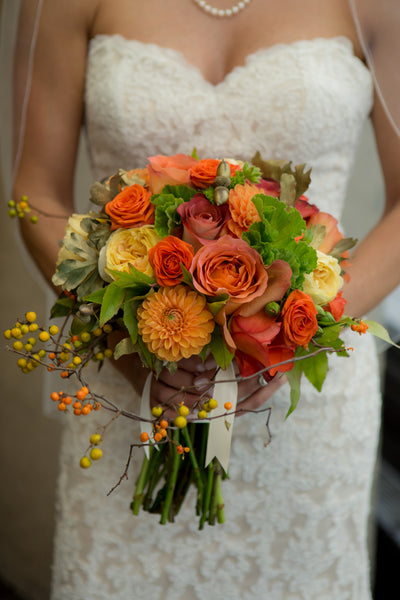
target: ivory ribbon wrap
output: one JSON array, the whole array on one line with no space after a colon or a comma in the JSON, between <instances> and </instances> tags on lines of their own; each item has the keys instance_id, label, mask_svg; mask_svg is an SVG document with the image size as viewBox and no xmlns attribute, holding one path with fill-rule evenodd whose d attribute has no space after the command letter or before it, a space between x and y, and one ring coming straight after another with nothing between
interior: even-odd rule
<instances>
[{"instance_id":1,"label":"ivory ribbon wrap","mask_svg":"<svg viewBox=\"0 0 400 600\"><path fill-rule=\"evenodd\" d=\"M140 417L148 421L140 421L140 427L141 433L146 432L149 436L150 440L153 434L153 430L151 421L153 418L151 411L150 404L150 395L152 379L152 373L150 372L146 380L142 393L141 401L140 406ZM149 458L149 446L145 444L144 449L146 457Z\"/></svg>"},{"instance_id":2,"label":"ivory ribbon wrap","mask_svg":"<svg viewBox=\"0 0 400 600\"><path fill-rule=\"evenodd\" d=\"M223 416L227 412L223 405L228 401L232 403L232 409L228 412L232 413L236 410L237 398L237 384L235 380L229 382L217 384L214 388L214 392L215 396L218 401L218 407L211 412L211 417L208 437L205 466L209 464L215 456L218 460L226 473L227 472L229 460L234 418L234 414ZM216 381L232 380L236 379L232 362L226 370L219 370L216 377Z\"/></svg>"},{"instance_id":3,"label":"ivory ribbon wrap","mask_svg":"<svg viewBox=\"0 0 400 600\"><path fill-rule=\"evenodd\" d=\"M232 434L234 419L234 414L224 414L227 412L223 405L229 401L232 405L232 409L228 412L232 413L236 410L237 398L237 387L233 366L231 363L227 370L219 370L216 377L216 381L233 380L228 382L217 384L214 389L218 402L218 407L211 412L211 417L207 445L205 467L216 457L225 471L227 472L228 468ZM150 394L152 378L151 372L147 378L143 389L140 407L140 416L148 421L144 420L140 422L140 426L141 432L147 432L151 439L153 433L151 421L153 419L150 406ZM144 450L148 459L149 457L149 446L145 445Z\"/></svg>"}]
</instances>

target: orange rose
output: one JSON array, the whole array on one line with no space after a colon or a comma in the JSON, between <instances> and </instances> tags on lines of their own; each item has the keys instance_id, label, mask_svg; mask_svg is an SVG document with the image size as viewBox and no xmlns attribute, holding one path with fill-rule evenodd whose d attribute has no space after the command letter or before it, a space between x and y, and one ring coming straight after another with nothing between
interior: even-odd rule
<instances>
[{"instance_id":1,"label":"orange rose","mask_svg":"<svg viewBox=\"0 0 400 600\"><path fill-rule=\"evenodd\" d=\"M195 162L195 164L190 170L190 176L192 184L197 188L204 189L213 184L217 174L217 169L221 161L217 159L203 159ZM232 176L237 170L241 169L239 165L233 165L228 162Z\"/></svg>"},{"instance_id":2,"label":"orange rose","mask_svg":"<svg viewBox=\"0 0 400 600\"><path fill-rule=\"evenodd\" d=\"M154 194L160 193L165 185L190 185L190 176L189 171L197 162L193 157L183 154L177 154L172 156L157 155L149 158L149 164L148 168L149 176L149 185Z\"/></svg>"},{"instance_id":3,"label":"orange rose","mask_svg":"<svg viewBox=\"0 0 400 600\"><path fill-rule=\"evenodd\" d=\"M181 264L187 269L189 269L194 255L194 250L191 245L176 237L170 235L163 239L150 249L148 255L150 263L152 267L158 284L165 287L174 286L180 283L183 277Z\"/></svg>"},{"instance_id":4,"label":"orange rose","mask_svg":"<svg viewBox=\"0 0 400 600\"><path fill-rule=\"evenodd\" d=\"M345 307L348 302L344 299L342 295L342 291L339 291L334 299L325 306L324 309L329 311L333 316L336 321L340 320L344 312Z\"/></svg>"},{"instance_id":5,"label":"orange rose","mask_svg":"<svg viewBox=\"0 0 400 600\"><path fill-rule=\"evenodd\" d=\"M262 192L254 185L245 183L247 184L242 185L238 184L230 191L228 200L231 217L231 219L227 224L230 231L235 235L240 238L243 232L248 231L252 223L262 220L252 200L253 197Z\"/></svg>"},{"instance_id":6,"label":"orange rose","mask_svg":"<svg viewBox=\"0 0 400 600\"><path fill-rule=\"evenodd\" d=\"M228 293L231 298L225 308L225 313L230 314L238 306L262 295L267 286L268 276L260 255L244 241L227 235L215 240L211 241L199 249L193 259L191 271L195 288L201 293L213 297Z\"/></svg>"},{"instance_id":7,"label":"orange rose","mask_svg":"<svg viewBox=\"0 0 400 600\"><path fill-rule=\"evenodd\" d=\"M111 201L105 205L105 212L110 216L112 223L111 230L122 228L128 228L139 227L145 225L154 224L154 219L155 207L150 201L150 193L142 186L138 184L134 184L125 188Z\"/></svg>"},{"instance_id":8,"label":"orange rose","mask_svg":"<svg viewBox=\"0 0 400 600\"><path fill-rule=\"evenodd\" d=\"M317 317L317 310L310 296L299 290L294 290L288 297L282 310L283 330L285 341L289 344L306 348L318 329Z\"/></svg>"}]
</instances>

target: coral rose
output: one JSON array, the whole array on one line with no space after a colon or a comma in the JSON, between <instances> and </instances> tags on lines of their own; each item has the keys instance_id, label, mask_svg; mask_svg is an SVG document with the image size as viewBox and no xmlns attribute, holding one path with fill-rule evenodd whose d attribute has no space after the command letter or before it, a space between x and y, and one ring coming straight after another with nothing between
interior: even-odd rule
<instances>
[{"instance_id":1,"label":"coral rose","mask_svg":"<svg viewBox=\"0 0 400 600\"><path fill-rule=\"evenodd\" d=\"M157 283L162 286L174 286L181 282L183 277L182 268L181 264L189 271L194 254L194 250L191 245L176 237L171 235L164 238L149 250L148 254L149 260L154 272Z\"/></svg>"},{"instance_id":2,"label":"coral rose","mask_svg":"<svg viewBox=\"0 0 400 600\"><path fill-rule=\"evenodd\" d=\"M120 229L112 233L109 238L106 245L101 249L99 260L99 272L102 278L107 281L111 281L114 279L108 274L106 269L111 269L116 271L129 272L130 265L149 276L153 276L153 271L148 258L149 251L160 239L153 226L143 226L143 227L128 229Z\"/></svg>"},{"instance_id":3,"label":"coral rose","mask_svg":"<svg viewBox=\"0 0 400 600\"><path fill-rule=\"evenodd\" d=\"M235 355L241 376L253 375L265 367L270 367L275 364L294 358L294 353L293 348L288 347L284 342L283 338L280 334L281 327L281 323L274 318L267 316L263 309L251 317L233 316L230 322L230 328L232 337L237 349ZM275 375L277 371L284 372L291 370L294 363L288 363L271 369L264 373L264 378L268 381Z\"/></svg>"},{"instance_id":4,"label":"coral rose","mask_svg":"<svg viewBox=\"0 0 400 600\"><path fill-rule=\"evenodd\" d=\"M318 207L314 205L309 203L307 196L302 196L295 201L295 207L300 213L303 219L308 223L310 218L315 214L319 213Z\"/></svg>"},{"instance_id":5,"label":"coral rose","mask_svg":"<svg viewBox=\"0 0 400 600\"><path fill-rule=\"evenodd\" d=\"M278 198L280 194L280 183L273 180L262 179L254 185L259 189L259 193L264 193L265 195L274 197Z\"/></svg>"},{"instance_id":6,"label":"coral rose","mask_svg":"<svg viewBox=\"0 0 400 600\"><path fill-rule=\"evenodd\" d=\"M317 317L317 310L310 296L299 290L295 290L289 294L282 310L283 333L285 340L289 345L300 346L306 348L318 329Z\"/></svg>"},{"instance_id":7,"label":"coral rose","mask_svg":"<svg viewBox=\"0 0 400 600\"><path fill-rule=\"evenodd\" d=\"M193 284L198 291L208 296L214 297L223 294L228 294L230 299L224 310L228 315L240 305L262 295L267 286L268 277L260 255L244 241L225 235L217 240L209 242L195 254L190 271L193 277Z\"/></svg>"},{"instance_id":8,"label":"coral rose","mask_svg":"<svg viewBox=\"0 0 400 600\"><path fill-rule=\"evenodd\" d=\"M217 159L204 159L196 162L195 165L190 170L190 178L193 185L197 188L204 189L213 184L217 174L218 167L221 161ZM227 163L230 166L231 176L238 170L240 170L240 165Z\"/></svg>"},{"instance_id":9,"label":"coral rose","mask_svg":"<svg viewBox=\"0 0 400 600\"><path fill-rule=\"evenodd\" d=\"M260 193L260 190L254 185L245 183L244 185L238 184L230 191L228 200L231 219L228 223L228 228L236 237L240 238L243 232L248 231L252 223L262 220L252 200L254 196Z\"/></svg>"},{"instance_id":10,"label":"coral rose","mask_svg":"<svg viewBox=\"0 0 400 600\"><path fill-rule=\"evenodd\" d=\"M172 156L157 155L149 158L149 164L148 168L149 178L149 185L154 194L160 193L165 185L190 185L190 177L189 170L197 163L196 159L184 154L177 154Z\"/></svg>"},{"instance_id":11,"label":"coral rose","mask_svg":"<svg viewBox=\"0 0 400 600\"><path fill-rule=\"evenodd\" d=\"M343 284L343 280L340 274L341 268L337 259L318 250L317 251L317 266L312 273L306 273L304 277L303 290L306 294L310 295L314 302L319 305L324 305L334 300L339 290Z\"/></svg>"},{"instance_id":12,"label":"coral rose","mask_svg":"<svg viewBox=\"0 0 400 600\"><path fill-rule=\"evenodd\" d=\"M157 292L147 297L137 311L138 329L141 336L148 349L160 359L175 362L183 358L188 358L193 355L198 355L206 344L210 342L215 323L212 314L207 308L205 298L194 291L182 285L162 288Z\"/></svg>"},{"instance_id":13,"label":"coral rose","mask_svg":"<svg viewBox=\"0 0 400 600\"><path fill-rule=\"evenodd\" d=\"M212 205L204 195L199 193L194 195L189 202L185 202L178 206L177 211L181 217L184 229L183 235L183 239L189 242L197 249L208 241L213 240L219 237L225 225L229 218L229 208L227 204L220 206Z\"/></svg>"},{"instance_id":14,"label":"coral rose","mask_svg":"<svg viewBox=\"0 0 400 600\"><path fill-rule=\"evenodd\" d=\"M155 208L150 201L150 193L142 186L138 184L126 187L109 202L105 206L105 212L110 216L112 224L111 229L139 227L144 225L153 224L154 220Z\"/></svg>"},{"instance_id":15,"label":"coral rose","mask_svg":"<svg viewBox=\"0 0 400 600\"><path fill-rule=\"evenodd\" d=\"M323 225L325 228L325 236L321 244L318 249L326 254L329 254L339 241L343 238L343 234L339 230L337 226L337 220L333 216L328 213L322 212L321 211L312 215L307 221L307 227L318 225Z\"/></svg>"}]
</instances>

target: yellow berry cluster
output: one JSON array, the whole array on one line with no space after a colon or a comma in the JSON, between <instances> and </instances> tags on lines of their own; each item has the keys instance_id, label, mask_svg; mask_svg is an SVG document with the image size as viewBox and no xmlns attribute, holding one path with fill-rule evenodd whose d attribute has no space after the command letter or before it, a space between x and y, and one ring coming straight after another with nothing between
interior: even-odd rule
<instances>
[{"instance_id":1,"label":"yellow berry cluster","mask_svg":"<svg viewBox=\"0 0 400 600\"><path fill-rule=\"evenodd\" d=\"M12 218L17 217L21 219L31 212L31 208L29 205L27 196L22 196L20 201L17 203L13 200L8 201L8 216ZM36 224L38 220L37 214L30 216L30 221L32 224Z\"/></svg>"},{"instance_id":2,"label":"yellow berry cluster","mask_svg":"<svg viewBox=\"0 0 400 600\"><path fill-rule=\"evenodd\" d=\"M216 401L213 397L203 403L202 407L199 411L197 415L199 419L205 419L208 417L208 413L217 408L218 404L217 399Z\"/></svg>"},{"instance_id":3,"label":"yellow berry cluster","mask_svg":"<svg viewBox=\"0 0 400 600\"><path fill-rule=\"evenodd\" d=\"M96 433L91 435L90 439L89 456L86 455L81 458L79 463L82 468L86 469L90 467L92 463L92 460L95 461L99 460L103 454L102 450L98 447L102 440L100 433Z\"/></svg>"},{"instance_id":4,"label":"yellow berry cluster","mask_svg":"<svg viewBox=\"0 0 400 600\"><path fill-rule=\"evenodd\" d=\"M35 352L34 349L38 341L45 343L49 340L51 336L58 334L58 327L54 325L50 327L48 331L39 328L39 326L36 322L36 312L30 311L25 314L25 318L17 321L13 327L4 331L4 337L8 340L15 340L12 346L15 351L25 355L17 360L17 364L23 373L29 373L35 369L47 355L47 351L43 348ZM36 334L38 332L37 337L31 336L32 333ZM26 335L31 335L27 339L23 340Z\"/></svg>"}]
</instances>

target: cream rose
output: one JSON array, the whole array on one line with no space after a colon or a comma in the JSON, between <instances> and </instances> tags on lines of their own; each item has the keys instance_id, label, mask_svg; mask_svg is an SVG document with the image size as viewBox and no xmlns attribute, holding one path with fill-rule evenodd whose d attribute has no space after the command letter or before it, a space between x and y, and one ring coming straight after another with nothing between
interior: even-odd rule
<instances>
[{"instance_id":1,"label":"cream rose","mask_svg":"<svg viewBox=\"0 0 400 600\"><path fill-rule=\"evenodd\" d=\"M343 284L343 280L340 274L341 269L337 259L320 251L317 250L317 267L312 273L306 274L303 286L303 291L310 296L316 304L323 306L332 301L336 296Z\"/></svg>"},{"instance_id":2,"label":"cream rose","mask_svg":"<svg viewBox=\"0 0 400 600\"><path fill-rule=\"evenodd\" d=\"M153 270L148 259L148 253L149 249L156 245L161 239L156 232L153 226L143 226L129 229L118 229L111 234L106 244L100 253L99 262L98 266L100 275L106 282L114 280L106 270L110 269L129 273L129 266L131 265L146 275L153 276Z\"/></svg>"}]
</instances>

